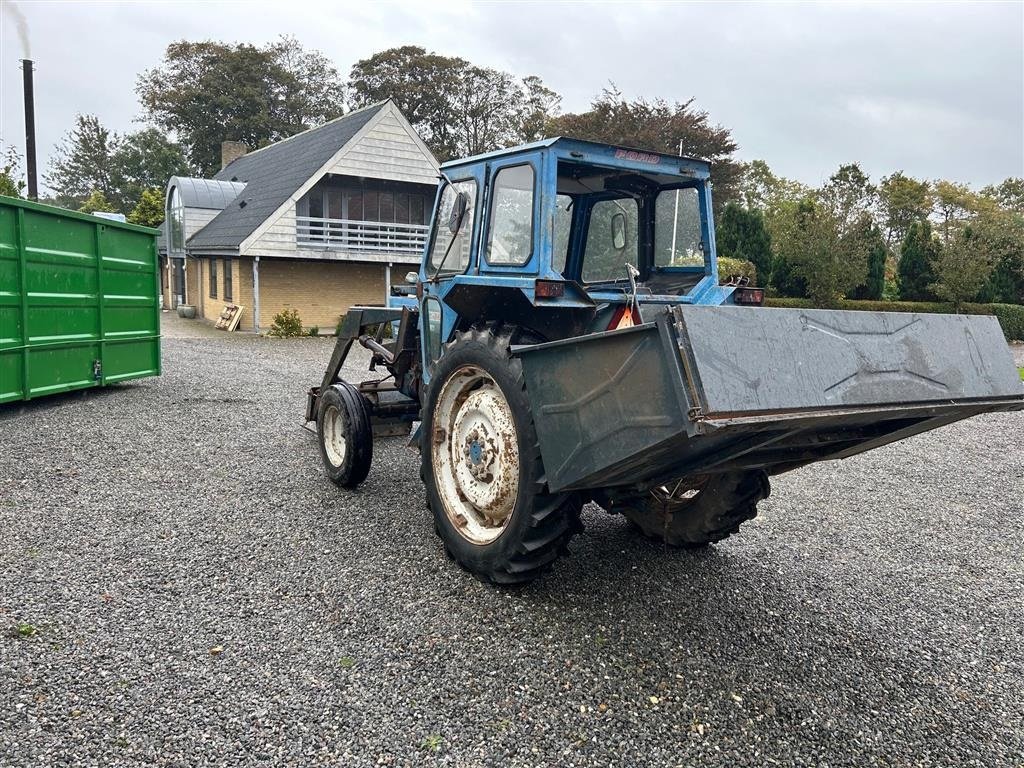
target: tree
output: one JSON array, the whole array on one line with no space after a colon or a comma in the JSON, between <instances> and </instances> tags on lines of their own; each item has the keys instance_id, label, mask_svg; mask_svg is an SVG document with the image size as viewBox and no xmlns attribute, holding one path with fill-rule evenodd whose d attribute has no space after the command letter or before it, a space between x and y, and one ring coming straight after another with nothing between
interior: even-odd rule
<instances>
[{"instance_id":1,"label":"tree","mask_svg":"<svg viewBox=\"0 0 1024 768\"><path fill-rule=\"evenodd\" d=\"M1018 177L1012 177L1006 179L998 185L991 185L981 189L981 195L992 199L1001 207L1024 216L1024 178Z\"/></svg>"},{"instance_id":2,"label":"tree","mask_svg":"<svg viewBox=\"0 0 1024 768\"><path fill-rule=\"evenodd\" d=\"M165 217L164 202L164 197L161 189L153 188L143 190L136 205L126 217L129 222L144 226L157 227L163 222Z\"/></svg>"},{"instance_id":3,"label":"tree","mask_svg":"<svg viewBox=\"0 0 1024 768\"><path fill-rule=\"evenodd\" d=\"M94 192L100 192L106 200L118 197L113 181L113 157L117 144L117 137L102 125L97 116L78 114L76 118L74 127L66 133L51 160L43 181L54 191L58 205L73 208L78 207Z\"/></svg>"},{"instance_id":4,"label":"tree","mask_svg":"<svg viewBox=\"0 0 1024 768\"><path fill-rule=\"evenodd\" d=\"M828 206L810 196L797 203L787 203L781 215L778 240L779 252L795 274L805 281L808 294L816 306L824 307L833 306L864 281L867 273L867 255L857 238L841 236L840 223Z\"/></svg>"},{"instance_id":5,"label":"tree","mask_svg":"<svg viewBox=\"0 0 1024 768\"><path fill-rule=\"evenodd\" d=\"M863 223L863 216L869 216L877 200L878 190L871 184L870 180L857 163L851 163L842 166L832 175L818 193L819 200L830 209L832 215L837 221L841 236L850 231L859 223Z\"/></svg>"},{"instance_id":6,"label":"tree","mask_svg":"<svg viewBox=\"0 0 1024 768\"><path fill-rule=\"evenodd\" d=\"M75 127L64 136L44 178L48 186L54 191L57 203L75 209L94 191L100 191L117 212L126 213L137 204L144 189L165 186L170 176L187 174L189 170L180 145L172 142L158 129L152 128L122 136L105 128L95 115L77 115Z\"/></svg>"},{"instance_id":7,"label":"tree","mask_svg":"<svg viewBox=\"0 0 1024 768\"><path fill-rule=\"evenodd\" d=\"M230 45L211 41L199 42L179 41L168 46L161 65L138 76L136 90L148 117L157 125L176 134L181 140L196 171L207 177L220 169L220 143L226 139L240 140L252 147L261 147L341 115L343 111L344 87L334 66L318 52L305 52L294 38L283 37L277 43L261 48L246 44Z\"/></svg>"},{"instance_id":8,"label":"tree","mask_svg":"<svg viewBox=\"0 0 1024 768\"><path fill-rule=\"evenodd\" d=\"M884 294L888 251L880 230L868 213L863 212L846 237L851 241L850 247L856 248L866 253L867 271L865 281L851 293L851 298L863 300L881 300Z\"/></svg>"},{"instance_id":9,"label":"tree","mask_svg":"<svg viewBox=\"0 0 1024 768\"><path fill-rule=\"evenodd\" d=\"M382 51L353 65L347 87L349 99L353 106L360 107L391 98L422 137L439 160L480 153L541 138L548 120L558 112L560 97L545 86L539 77L531 76L518 80L507 72L475 66L463 59L438 55L418 46L403 46Z\"/></svg>"},{"instance_id":10,"label":"tree","mask_svg":"<svg viewBox=\"0 0 1024 768\"><path fill-rule=\"evenodd\" d=\"M749 261L753 264L762 280L766 282L771 272L771 238L765 226L764 217L759 209L748 210L733 202L728 202L724 207L721 219L721 223L717 229L716 238L719 253L723 257Z\"/></svg>"},{"instance_id":11,"label":"tree","mask_svg":"<svg viewBox=\"0 0 1024 768\"><path fill-rule=\"evenodd\" d=\"M693 99L682 102L670 103L661 99L650 101L643 99L628 100L612 85L595 98L588 112L563 115L552 120L548 129L553 135L561 135L675 155L682 149L682 155L711 162L715 188L714 200L716 213L722 209L726 201L736 199L743 167L732 158L737 146L728 129L711 123L707 112L696 107Z\"/></svg>"},{"instance_id":12,"label":"tree","mask_svg":"<svg viewBox=\"0 0 1024 768\"><path fill-rule=\"evenodd\" d=\"M116 196L111 200L117 202L122 212L132 210L139 202L145 190L156 188L165 189L170 176L190 174L190 169L181 146L169 140L163 132L153 127L118 138L112 159L111 180Z\"/></svg>"},{"instance_id":13,"label":"tree","mask_svg":"<svg viewBox=\"0 0 1024 768\"><path fill-rule=\"evenodd\" d=\"M927 217L931 206L929 186L927 182L918 181L905 175L900 170L882 180L878 191L881 220L887 230L886 241L888 245L904 240L912 224Z\"/></svg>"},{"instance_id":14,"label":"tree","mask_svg":"<svg viewBox=\"0 0 1024 768\"><path fill-rule=\"evenodd\" d=\"M931 286L936 282L935 265L939 255L940 245L937 239L933 236L930 224L927 220L912 221L902 245L898 268L901 299L907 301L932 301L936 298Z\"/></svg>"},{"instance_id":15,"label":"tree","mask_svg":"<svg viewBox=\"0 0 1024 768\"><path fill-rule=\"evenodd\" d=\"M810 193L810 189L803 184L775 175L764 160L756 160L742 164L742 172L737 187L735 199L739 200L749 209L758 209L765 212L766 219L770 219L774 211L787 201L798 201Z\"/></svg>"},{"instance_id":16,"label":"tree","mask_svg":"<svg viewBox=\"0 0 1024 768\"><path fill-rule=\"evenodd\" d=\"M991 274L994 264L991 252L983 248L976 248L970 227L966 227L961 234L942 248L934 263L935 282L930 285L931 290L940 298L952 303L958 313L963 303L975 298Z\"/></svg>"},{"instance_id":17,"label":"tree","mask_svg":"<svg viewBox=\"0 0 1024 768\"><path fill-rule=\"evenodd\" d=\"M114 206L109 202L104 194L101 190L93 190L77 210L84 213L109 212L116 212Z\"/></svg>"},{"instance_id":18,"label":"tree","mask_svg":"<svg viewBox=\"0 0 1024 768\"><path fill-rule=\"evenodd\" d=\"M26 182L21 179L20 156L15 147L10 146L5 149L0 148L0 195L18 198L22 197Z\"/></svg>"},{"instance_id":19,"label":"tree","mask_svg":"<svg viewBox=\"0 0 1024 768\"><path fill-rule=\"evenodd\" d=\"M944 180L936 180L932 186L935 211L940 219L943 243L949 243L958 232L965 221L978 207L978 199L966 185Z\"/></svg>"},{"instance_id":20,"label":"tree","mask_svg":"<svg viewBox=\"0 0 1024 768\"><path fill-rule=\"evenodd\" d=\"M995 210L979 214L973 221L971 225L973 247L983 252L993 264L993 270L980 295L981 300L1009 303L1024 303L1024 215L1005 210Z\"/></svg>"}]
</instances>

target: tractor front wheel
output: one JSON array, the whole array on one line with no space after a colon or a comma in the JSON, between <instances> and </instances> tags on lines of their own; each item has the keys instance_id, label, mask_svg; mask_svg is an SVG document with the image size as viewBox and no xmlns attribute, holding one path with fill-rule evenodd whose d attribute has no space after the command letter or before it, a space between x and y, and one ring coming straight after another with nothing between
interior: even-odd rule
<instances>
[{"instance_id":1,"label":"tractor front wheel","mask_svg":"<svg viewBox=\"0 0 1024 768\"><path fill-rule=\"evenodd\" d=\"M316 422L321 457L328 478L337 485L347 488L354 488L367 477L372 462L373 444L370 405L356 387L348 382L342 381L327 388L320 394Z\"/></svg>"},{"instance_id":2,"label":"tractor front wheel","mask_svg":"<svg viewBox=\"0 0 1024 768\"><path fill-rule=\"evenodd\" d=\"M534 424L519 361L509 353L511 335L484 328L461 333L447 345L431 376L422 411L421 473L437 530L449 555L465 568L485 581L503 584L525 583L536 578L566 549L569 539L579 530L580 498L575 494L551 494L546 487Z\"/></svg>"}]
</instances>

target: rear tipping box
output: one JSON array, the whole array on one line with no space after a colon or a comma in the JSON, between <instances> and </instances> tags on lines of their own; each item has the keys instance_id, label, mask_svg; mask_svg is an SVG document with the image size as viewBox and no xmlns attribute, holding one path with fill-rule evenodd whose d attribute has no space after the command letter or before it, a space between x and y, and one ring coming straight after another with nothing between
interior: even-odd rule
<instances>
[{"instance_id":1,"label":"rear tipping box","mask_svg":"<svg viewBox=\"0 0 1024 768\"><path fill-rule=\"evenodd\" d=\"M995 317L679 305L661 313L654 322L627 329L518 348L534 410L548 482L553 490L652 484L680 476L745 468L762 468L775 474L813 461L841 458L982 412L1024 409L1024 390Z\"/></svg>"}]
</instances>

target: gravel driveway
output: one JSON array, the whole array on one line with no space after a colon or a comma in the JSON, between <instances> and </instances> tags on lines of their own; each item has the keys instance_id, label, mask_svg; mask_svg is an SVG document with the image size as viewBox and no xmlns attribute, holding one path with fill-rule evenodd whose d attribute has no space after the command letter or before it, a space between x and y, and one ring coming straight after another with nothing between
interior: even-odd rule
<instances>
[{"instance_id":1,"label":"gravel driveway","mask_svg":"<svg viewBox=\"0 0 1024 768\"><path fill-rule=\"evenodd\" d=\"M775 478L773 494L742 534L701 554L671 551L635 536L623 520L588 506L585 532L547 578L515 593L483 586L445 558L424 505L416 456L395 439L379 445L369 480L359 492L340 492L323 479L313 437L300 429L305 389L319 378L331 350L331 340L281 341L191 332L175 321L164 344L164 376L91 393L50 398L0 412L0 766L176 765L729 766L751 765L1020 766L1024 755L1024 417L1018 414L984 416L837 464L818 465Z\"/></svg>"}]
</instances>

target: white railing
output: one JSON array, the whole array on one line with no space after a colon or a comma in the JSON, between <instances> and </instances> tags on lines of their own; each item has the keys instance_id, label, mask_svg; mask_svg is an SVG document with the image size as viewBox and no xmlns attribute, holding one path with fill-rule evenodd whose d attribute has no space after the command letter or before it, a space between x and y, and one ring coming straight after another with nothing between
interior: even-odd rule
<instances>
[{"instance_id":1,"label":"white railing","mask_svg":"<svg viewBox=\"0 0 1024 768\"><path fill-rule=\"evenodd\" d=\"M379 222L296 216L298 245L342 250L374 252L422 253L427 240L428 226Z\"/></svg>"}]
</instances>

